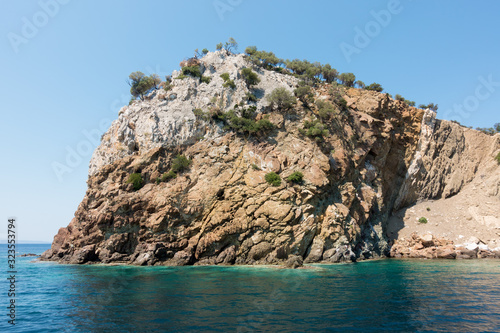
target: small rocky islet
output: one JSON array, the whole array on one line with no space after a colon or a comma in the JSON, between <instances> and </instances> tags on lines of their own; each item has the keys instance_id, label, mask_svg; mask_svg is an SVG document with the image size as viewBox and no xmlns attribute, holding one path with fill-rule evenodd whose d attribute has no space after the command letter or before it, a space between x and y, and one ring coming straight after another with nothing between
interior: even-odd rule
<instances>
[{"instance_id":1,"label":"small rocky islet","mask_svg":"<svg viewBox=\"0 0 500 333\"><path fill-rule=\"evenodd\" d=\"M353 83L338 83L337 77L305 80L298 74L300 70L276 66L256 57L256 48L239 55L224 49L182 62L182 68L119 111L118 117L103 136L90 162L87 192L69 225L59 230L50 248L40 259L72 264L101 263L123 263L137 265L183 265L282 264L293 269L309 262L346 262L387 257L408 258L500 258L500 167L495 159L500 149L500 134L488 135L453 122L437 119L433 110L414 107L409 101L375 90L353 87ZM441 235L414 233L404 239L399 233L403 227L391 222L395 212L429 200L448 200L463 193L478 179L489 187L480 193L489 201L478 200L476 211L485 211L469 223L480 225L490 236L487 243L476 237L458 245ZM446 213L439 223L447 224Z\"/></svg>"}]
</instances>

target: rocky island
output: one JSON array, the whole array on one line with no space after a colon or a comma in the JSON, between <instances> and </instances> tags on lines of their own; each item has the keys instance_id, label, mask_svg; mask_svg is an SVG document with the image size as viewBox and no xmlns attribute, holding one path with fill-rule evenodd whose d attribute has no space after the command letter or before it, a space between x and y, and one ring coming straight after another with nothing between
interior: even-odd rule
<instances>
[{"instance_id":1,"label":"rocky island","mask_svg":"<svg viewBox=\"0 0 500 333\"><path fill-rule=\"evenodd\" d=\"M500 150L500 134L490 135L444 120L437 120L434 110L416 107L401 98L395 99L378 89L367 89L332 75L313 73L309 80L298 66L278 66L260 56L255 47L244 54L235 54L223 48L183 62L180 70L120 110L118 117L104 135L90 162L87 191L70 224L58 231L50 249L42 255L42 259L74 264L95 263L122 263L142 265L288 264L352 261L385 257L452 258L500 257L500 166L496 159Z\"/></svg>"}]
</instances>

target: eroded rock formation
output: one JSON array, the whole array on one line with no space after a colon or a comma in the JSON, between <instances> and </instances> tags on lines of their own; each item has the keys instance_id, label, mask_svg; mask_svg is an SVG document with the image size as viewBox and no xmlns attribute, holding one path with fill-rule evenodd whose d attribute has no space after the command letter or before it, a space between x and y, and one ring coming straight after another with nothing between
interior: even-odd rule
<instances>
[{"instance_id":1,"label":"eroded rock formation","mask_svg":"<svg viewBox=\"0 0 500 333\"><path fill-rule=\"evenodd\" d=\"M323 121L330 134L320 141L301 133L304 121L318 118L317 110L300 103L289 113L270 108L265 96L280 86L292 92L299 82L292 76L254 67L261 82L250 91L260 99L256 102L247 101L245 95L250 92L240 73L241 68L253 66L242 56L219 51L209 54L200 60L203 75L211 77L209 85L194 78L176 79L180 72L173 73L173 87L170 91L156 90L145 100L123 107L95 152L90 163L88 189L70 224L56 235L51 249L43 254L43 259L67 263L120 262L141 265L234 264L270 264L282 262L291 267L301 266L303 262L336 262L388 256L390 252L387 222L393 209L410 205L421 199L453 195L472 179L477 171L476 162L487 157L482 154L475 155L468 136L481 138L479 145L489 145L491 153L499 148L499 140L447 122L436 121L434 113L409 106L377 92L324 85L314 90L314 99L330 101L336 110ZM228 111L242 102L256 108L257 120L265 115L277 128L264 135L243 135L223 128L220 122L195 116L194 109ZM192 160L190 168L167 182L156 182L169 169L176 154L183 154ZM126 181L131 173L140 173L146 183L137 192ZM278 173L283 180L280 186L272 186L265 181L265 175L272 171ZM302 172L305 180L298 184L285 180L294 171ZM223 87L222 73L229 73L237 88ZM339 96L345 99L347 106L338 105Z\"/></svg>"}]
</instances>

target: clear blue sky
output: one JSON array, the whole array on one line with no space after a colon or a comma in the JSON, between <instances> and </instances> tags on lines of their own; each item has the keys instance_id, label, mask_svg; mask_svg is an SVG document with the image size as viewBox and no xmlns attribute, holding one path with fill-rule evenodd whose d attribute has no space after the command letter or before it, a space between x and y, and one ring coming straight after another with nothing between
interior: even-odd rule
<instances>
[{"instance_id":1,"label":"clear blue sky","mask_svg":"<svg viewBox=\"0 0 500 333\"><path fill-rule=\"evenodd\" d=\"M46 0L36 1L0 0L0 68L2 185L0 189L0 239L5 238L7 217L17 216L19 239L51 241L58 228L68 224L85 193L89 159L97 143L85 135L86 130L95 138L104 132L99 123L115 119L119 108L129 101L128 73L138 70L148 74L155 72L163 76L176 69L183 58L191 56L196 48L214 50L216 43L235 37L241 50L250 45L276 53L281 58L297 58L328 63L341 72L352 72L365 83L378 82L391 94L400 94L418 104L432 102L439 104L438 118L458 120L466 126L489 127L500 120L500 45L499 41L500 25L500 1L331 1L266 1L256 0L140 1ZM68 172L59 179L53 169L54 161L65 165L70 150L80 152Z\"/></svg>"}]
</instances>

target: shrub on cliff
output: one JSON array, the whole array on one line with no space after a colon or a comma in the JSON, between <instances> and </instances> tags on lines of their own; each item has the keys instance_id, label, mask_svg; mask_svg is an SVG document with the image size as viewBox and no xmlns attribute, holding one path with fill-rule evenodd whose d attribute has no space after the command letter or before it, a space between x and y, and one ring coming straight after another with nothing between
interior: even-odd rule
<instances>
[{"instance_id":1,"label":"shrub on cliff","mask_svg":"<svg viewBox=\"0 0 500 333\"><path fill-rule=\"evenodd\" d=\"M318 108L318 114L321 119L325 119L329 117L334 114L335 110L334 106L329 102L324 100L318 100L316 104L316 105Z\"/></svg>"},{"instance_id":2,"label":"shrub on cliff","mask_svg":"<svg viewBox=\"0 0 500 333\"><path fill-rule=\"evenodd\" d=\"M295 96L303 103L306 105L307 105L313 101L313 94L310 86L303 86L296 88L294 91Z\"/></svg>"},{"instance_id":3,"label":"shrub on cliff","mask_svg":"<svg viewBox=\"0 0 500 333\"><path fill-rule=\"evenodd\" d=\"M500 151L495 158L498 163L499 165L500 163Z\"/></svg>"},{"instance_id":4,"label":"shrub on cliff","mask_svg":"<svg viewBox=\"0 0 500 333\"><path fill-rule=\"evenodd\" d=\"M348 87L353 87L356 80L356 78L354 74L352 73L342 73L341 75L340 73L339 79L343 85L347 86Z\"/></svg>"},{"instance_id":5,"label":"shrub on cliff","mask_svg":"<svg viewBox=\"0 0 500 333\"><path fill-rule=\"evenodd\" d=\"M172 163L171 170L172 171L175 173L181 172L188 168L192 162L192 161L183 155L178 155L173 159Z\"/></svg>"},{"instance_id":6,"label":"shrub on cliff","mask_svg":"<svg viewBox=\"0 0 500 333\"><path fill-rule=\"evenodd\" d=\"M433 103L430 103L426 105L424 104L420 104L418 107L421 109L429 109L435 112L438 110L438 105Z\"/></svg>"},{"instance_id":7,"label":"shrub on cliff","mask_svg":"<svg viewBox=\"0 0 500 333\"><path fill-rule=\"evenodd\" d=\"M325 64L322 68L322 73L321 73L326 82L329 83L333 82L337 78L339 74L337 70L334 68L332 68L330 64Z\"/></svg>"},{"instance_id":8,"label":"shrub on cliff","mask_svg":"<svg viewBox=\"0 0 500 333\"><path fill-rule=\"evenodd\" d=\"M130 74L129 77L130 92L135 98L139 97L143 100L145 95L154 89L159 84L157 76L145 76L141 71L137 71Z\"/></svg>"},{"instance_id":9,"label":"shrub on cliff","mask_svg":"<svg viewBox=\"0 0 500 333\"><path fill-rule=\"evenodd\" d=\"M303 125L303 129L299 129L299 132L303 135L313 138L317 141L322 141L324 137L329 135L329 132L322 123L318 120L313 120L315 121L305 121Z\"/></svg>"},{"instance_id":10,"label":"shrub on cliff","mask_svg":"<svg viewBox=\"0 0 500 333\"><path fill-rule=\"evenodd\" d=\"M238 47L238 43L236 41L233 37L230 37L226 43L224 44L224 48L229 52L231 52L231 49L234 49L236 51Z\"/></svg>"},{"instance_id":11,"label":"shrub on cliff","mask_svg":"<svg viewBox=\"0 0 500 333\"><path fill-rule=\"evenodd\" d=\"M303 174L299 171L294 171L287 179L288 181L293 182L299 184L303 181Z\"/></svg>"},{"instance_id":12,"label":"shrub on cliff","mask_svg":"<svg viewBox=\"0 0 500 333\"><path fill-rule=\"evenodd\" d=\"M383 87L380 84L376 83L372 83L364 88L367 90L370 90L378 92L382 92L383 91Z\"/></svg>"},{"instance_id":13,"label":"shrub on cliff","mask_svg":"<svg viewBox=\"0 0 500 333\"><path fill-rule=\"evenodd\" d=\"M133 187L135 191L139 190L142 187L143 183L143 179L141 174L139 173L133 173L131 174L130 174L128 179L127 182L133 184Z\"/></svg>"},{"instance_id":14,"label":"shrub on cliff","mask_svg":"<svg viewBox=\"0 0 500 333\"><path fill-rule=\"evenodd\" d=\"M169 171L165 173L161 176L160 181L165 182L171 179L173 179L177 177L177 175L173 170L169 170Z\"/></svg>"},{"instance_id":15,"label":"shrub on cliff","mask_svg":"<svg viewBox=\"0 0 500 333\"><path fill-rule=\"evenodd\" d=\"M425 224L429 221L424 217L421 217L418 221L420 223Z\"/></svg>"},{"instance_id":16,"label":"shrub on cliff","mask_svg":"<svg viewBox=\"0 0 500 333\"><path fill-rule=\"evenodd\" d=\"M258 75L249 68L244 68L241 70L241 74L243 79L247 85L248 89L249 88L252 86L257 85L260 81Z\"/></svg>"},{"instance_id":17,"label":"shrub on cliff","mask_svg":"<svg viewBox=\"0 0 500 333\"><path fill-rule=\"evenodd\" d=\"M201 78L202 76L201 71L199 66L184 66L186 67L182 67L182 75L187 76L196 77Z\"/></svg>"},{"instance_id":18,"label":"shrub on cliff","mask_svg":"<svg viewBox=\"0 0 500 333\"><path fill-rule=\"evenodd\" d=\"M265 179L267 183L273 186L280 186L281 184L281 179L279 175L274 172L270 172L265 175Z\"/></svg>"},{"instance_id":19,"label":"shrub on cliff","mask_svg":"<svg viewBox=\"0 0 500 333\"><path fill-rule=\"evenodd\" d=\"M228 87L232 89L235 89L236 87L235 81L230 79L229 73L222 73L220 76L224 81L223 87Z\"/></svg>"},{"instance_id":20,"label":"shrub on cliff","mask_svg":"<svg viewBox=\"0 0 500 333\"><path fill-rule=\"evenodd\" d=\"M201 76L200 81L203 83L209 84L211 80L211 78L207 76Z\"/></svg>"},{"instance_id":21,"label":"shrub on cliff","mask_svg":"<svg viewBox=\"0 0 500 333\"><path fill-rule=\"evenodd\" d=\"M286 88L282 87L274 90L266 97L272 108L276 108L282 111L286 111L292 108L292 106L296 103L296 99Z\"/></svg>"},{"instance_id":22,"label":"shrub on cliff","mask_svg":"<svg viewBox=\"0 0 500 333\"><path fill-rule=\"evenodd\" d=\"M274 129L275 125L266 118L261 119L257 121L255 119L255 109L254 105L253 107L245 108L240 111L241 116L238 115L235 110L231 110L218 116L218 119L224 122L226 129L231 129L238 133L261 134L269 131Z\"/></svg>"}]
</instances>

